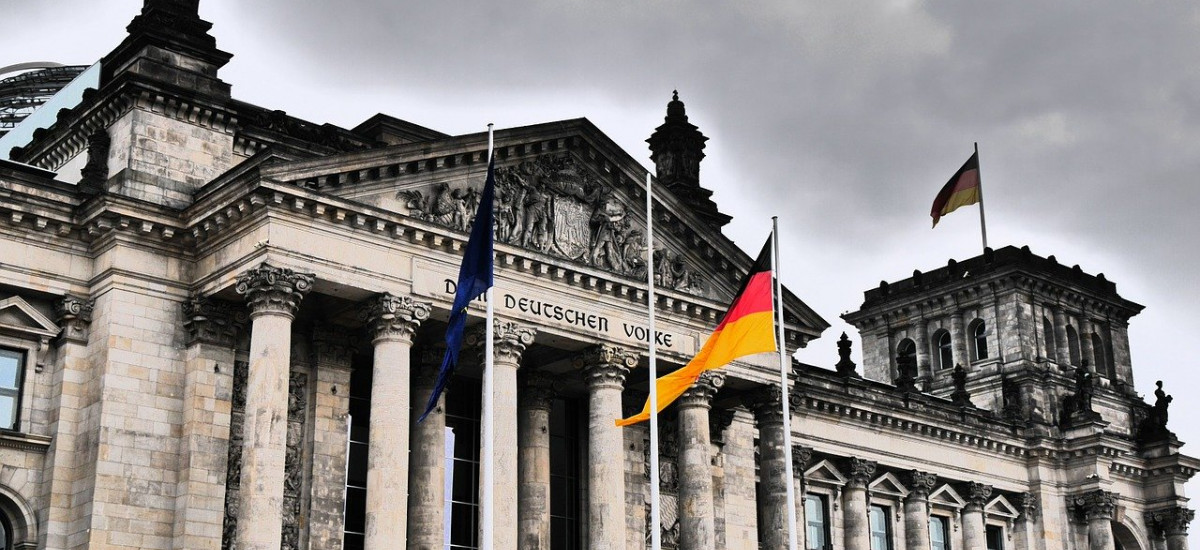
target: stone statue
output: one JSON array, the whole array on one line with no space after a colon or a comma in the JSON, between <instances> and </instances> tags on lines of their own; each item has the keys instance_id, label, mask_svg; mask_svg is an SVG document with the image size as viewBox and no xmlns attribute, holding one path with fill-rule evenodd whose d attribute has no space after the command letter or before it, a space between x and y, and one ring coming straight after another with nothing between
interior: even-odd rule
<instances>
[{"instance_id":1,"label":"stone statue","mask_svg":"<svg viewBox=\"0 0 1200 550\"><path fill-rule=\"evenodd\" d=\"M1156 397L1155 403L1150 409L1147 416L1140 422L1137 438L1141 443L1151 443L1171 439L1175 435L1167 428L1168 416L1168 407L1173 400L1173 396L1166 394L1162 387L1162 381L1156 381L1156 389L1154 393Z\"/></svg>"},{"instance_id":2,"label":"stone statue","mask_svg":"<svg viewBox=\"0 0 1200 550\"><path fill-rule=\"evenodd\" d=\"M954 388L951 398L955 405L962 407L972 407L974 406L970 399L971 395L966 389L966 383L967 375L965 369L957 363L952 373L952 377Z\"/></svg>"},{"instance_id":3,"label":"stone statue","mask_svg":"<svg viewBox=\"0 0 1200 550\"><path fill-rule=\"evenodd\" d=\"M918 375L917 364L915 355L899 355L896 360L897 362L898 376L894 383L898 390L908 392L916 392L918 391L915 383Z\"/></svg>"},{"instance_id":4,"label":"stone statue","mask_svg":"<svg viewBox=\"0 0 1200 550\"><path fill-rule=\"evenodd\" d=\"M1092 373L1088 371L1086 367L1082 366L1075 369L1075 398L1076 410L1082 412L1093 412L1092 403L1094 392L1094 378Z\"/></svg>"},{"instance_id":5,"label":"stone statue","mask_svg":"<svg viewBox=\"0 0 1200 550\"><path fill-rule=\"evenodd\" d=\"M1160 380L1156 382L1156 388L1155 392L1156 400L1150 417L1156 425L1165 429L1168 421L1168 407L1173 400L1173 396L1167 395L1162 388L1163 382Z\"/></svg>"}]
</instances>

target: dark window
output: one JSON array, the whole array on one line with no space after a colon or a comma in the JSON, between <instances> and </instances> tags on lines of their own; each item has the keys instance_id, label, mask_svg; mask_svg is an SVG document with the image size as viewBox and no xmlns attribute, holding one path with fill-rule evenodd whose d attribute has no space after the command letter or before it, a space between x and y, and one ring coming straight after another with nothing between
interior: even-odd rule
<instances>
[{"instance_id":1,"label":"dark window","mask_svg":"<svg viewBox=\"0 0 1200 550\"><path fill-rule=\"evenodd\" d=\"M6 517L0 512L0 550L11 550L11 541L10 539L11 527Z\"/></svg>"},{"instance_id":2,"label":"dark window","mask_svg":"<svg viewBox=\"0 0 1200 550\"><path fill-rule=\"evenodd\" d=\"M974 360L982 360L988 358L988 348L986 335L987 333L985 322L978 319L971 323L970 333L972 336L972 354Z\"/></svg>"},{"instance_id":3,"label":"dark window","mask_svg":"<svg viewBox=\"0 0 1200 550\"><path fill-rule=\"evenodd\" d=\"M804 498L805 510L806 536L807 550L826 550L830 548L828 515L825 496L810 494Z\"/></svg>"},{"instance_id":4,"label":"dark window","mask_svg":"<svg viewBox=\"0 0 1200 550\"><path fill-rule=\"evenodd\" d=\"M580 456L578 435L587 432L579 426L580 418L578 407L574 402L557 399L552 402L549 430L550 434L551 515L551 550L576 550L582 547L580 533Z\"/></svg>"},{"instance_id":5,"label":"dark window","mask_svg":"<svg viewBox=\"0 0 1200 550\"><path fill-rule=\"evenodd\" d=\"M0 349L0 429L11 430L17 429L19 418L19 400L24 358L24 354L15 350L5 349Z\"/></svg>"},{"instance_id":6,"label":"dark window","mask_svg":"<svg viewBox=\"0 0 1200 550\"><path fill-rule=\"evenodd\" d=\"M945 369L954 367L954 363L951 336L949 332L944 330L940 330L935 333L933 341L936 347L936 351L935 358L937 362L935 366L936 369Z\"/></svg>"},{"instance_id":7,"label":"dark window","mask_svg":"<svg viewBox=\"0 0 1200 550\"><path fill-rule=\"evenodd\" d=\"M372 366L369 356L355 355L349 390L349 420L350 428L347 461L346 494L343 542L345 550L360 550L364 548L367 464L369 433L370 392L372 383Z\"/></svg>"},{"instance_id":8,"label":"dark window","mask_svg":"<svg viewBox=\"0 0 1200 550\"><path fill-rule=\"evenodd\" d=\"M897 357L916 357L916 346L912 339L904 338L897 347Z\"/></svg>"},{"instance_id":9,"label":"dark window","mask_svg":"<svg viewBox=\"0 0 1200 550\"><path fill-rule=\"evenodd\" d=\"M1070 364L1078 366L1081 365L1081 360L1080 345L1078 333L1075 328L1067 325L1066 330L1068 344L1068 348Z\"/></svg>"},{"instance_id":10,"label":"dark window","mask_svg":"<svg viewBox=\"0 0 1200 550\"><path fill-rule=\"evenodd\" d=\"M1004 550L1004 536L1002 527L994 525L988 525L985 527L986 537L986 542L987 550Z\"/></svg>"},{"instance_id":11,"label":"dark window","mask_svg":"<svg viewBox=\"0 0 1200 550\"><path fill-rule=\"evenodd\" d=\"M888 520L888 508L875 505L871 505L869 511L869 526L870 532L871 550L891 550L890 523Z\"/></svg>"},{"instance_id":12,"label":"dark window","mask_svg":"<svg viewBox=\"0 0 1200 550\"><path fill-rule=\"evenodd\" d=\"M1047 360L1058 362L1057 356L1053 325L1051 323L1045 316L1042 320L1043 326L1043 337Z\"/></svg>"},{"instance_id":13,"label":"dark window","mask_svg":"<svg viewBox=\"0 0 1200 550\"><path fill-rule=\"evenodd\" d=\"M948 519L941 516L931 516L929 525L931 550L951 550L948 525Z\"/></svg>"},{"instance_id":14,"label":"dark window","mask_svg":"<svg viewBox=\"0 0 1200 550\"><path fill-rule=\"evenodd\" d=\"M479 474L481 416L480 409L482 390L480 381L457 379L451 383L446 395L446 493L445 514L448 528L449 550L478 549L479 507Z\"/></svg>"},{"instance_id":15,"label":"dark window","mask_svg":"<svg viewBox=\"0 0 1200 550\"><path fill-rule=\"evenodd\" d=\"M1112 365L1109 361L1106 351L1106 345L1100 335L1093 332L1090 336L1092 344L1092 348L1096 363L1095 368L1098 373L1104 374L1110 378L1115 378L1115 373Z\"/></svg>"}]
</instances>

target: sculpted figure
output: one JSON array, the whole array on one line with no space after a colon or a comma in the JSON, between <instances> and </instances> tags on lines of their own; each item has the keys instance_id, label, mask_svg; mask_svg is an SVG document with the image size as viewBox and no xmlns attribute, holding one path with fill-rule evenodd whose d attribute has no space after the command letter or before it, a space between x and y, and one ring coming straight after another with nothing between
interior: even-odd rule
<instances>
[{"instance_id":1,"label":"sculpted figure","mask_svg":"<svg viewBox=\"0 0 1200 550\"><path fill-rule=\"evenodd\" d=\"M443 225L452 226L457 208L457 203L455 197L453 197L446 183L437 183L434 188L434 194L430 208L430 220Z\"/></svg>"},{"instance_id":2,"label":"sculpted figure","mask_svg":"<svg viewBox=\"0 0 1200 550\"><path fill-rule=\"evenodd\" d=\"M1155 392L1156 400L1152 410L1151 417L1154 424L1162 428L1166 427L1168 420L1168 407L1173 400L1173 396L1166 394L1162 387L1162 381L1156 381L1156 388Z\"/></svg>"},{"instance_id":3,"label":"sculpted figure","mask_svg":"<svg viewBox=\"0 0 1200 550\"><path fill-rule=\"evenodd\" d=\"M591 221L593 226L591 245L590 263L595 266L608 269L620 273L625 273L626 267L620 249L621 235L625 232L626 220L626 214L624 206L610 197L600 203L593 213Z\"/></svg>"},{"instance_id":4,"label":"sculpted figure","mask_svg":"<svg viewBox=\"0 0 1200 550\"><path fill-rule=\"evenodd\" d=\"M548 242L549 226L549 198L542 189L530 189L525 196L523 203L524 209L523 232L521 242L522 246L530 247L544 251Z\"/></svg>"}]
</instances>

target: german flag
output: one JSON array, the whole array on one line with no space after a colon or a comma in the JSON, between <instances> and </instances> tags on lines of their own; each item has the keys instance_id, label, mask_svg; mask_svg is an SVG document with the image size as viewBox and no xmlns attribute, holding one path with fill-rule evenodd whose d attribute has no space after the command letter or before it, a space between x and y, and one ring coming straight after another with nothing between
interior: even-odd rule
<instances>
[{"instance_id":1,"label":"german flag","mask_svg":"<svg viewBox=\"0 0 1200 550\"><path fill-rule=\"evenodd\" d=\"M692 386L703 372L722 367L739 357L777 350L774 331L773 292L773 274L770 250L772 240L768 239L730 307L712 334L695 357L683 367L671 373L658 378L656 382L657 388L658 408L660 412ZM650 404L648 400L641 413L628 418L616 420L617 426L625 426L638 423L649 419Z\"/></svg>"},{"instance_id":2,"label":"german flag","mask_svg":"<svg viewBox=\"0 0 1200 550\"><path fill-rule=\"evenodd\" d=\"M945 185L937 195L931 209L931 216L935 228L941 216L946 215L960 207L980 202L980 178L978 158L978 154L976 151Z\"/></svg>"}]
</instances>

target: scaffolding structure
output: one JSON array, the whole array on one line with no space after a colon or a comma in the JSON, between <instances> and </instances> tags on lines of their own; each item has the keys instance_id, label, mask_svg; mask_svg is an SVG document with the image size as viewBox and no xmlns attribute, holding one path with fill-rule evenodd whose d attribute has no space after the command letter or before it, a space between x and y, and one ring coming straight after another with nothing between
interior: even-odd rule
<instances>
[{"instance_id":1,"label":"scaffolding structure","mask_svg":"<svg viewBox=\"0 0 1200 550\"><path fill-rule=\"evenodd\" d=\"M0 78L0 137L15 127L85 70L88 66L65 66L49 63L28 63L0 68L0 77L19 71L15 76Z\"/></svg>"}]
</instances>

